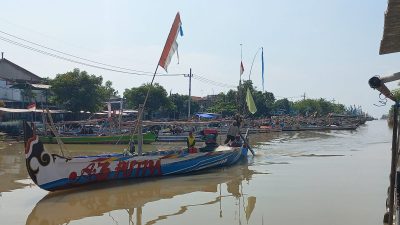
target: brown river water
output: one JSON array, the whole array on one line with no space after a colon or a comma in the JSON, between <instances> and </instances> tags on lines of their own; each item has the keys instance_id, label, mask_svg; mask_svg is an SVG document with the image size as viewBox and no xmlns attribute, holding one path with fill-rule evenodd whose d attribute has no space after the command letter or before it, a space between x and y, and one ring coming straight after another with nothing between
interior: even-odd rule
<instances>
[{"instance_id":1,"label":"brown river water","mask_svg":"<svg viewBox=\"0 0 400 225\"><path fill-rule=\"evenodd\" d=\"M323 224L336 225L382 224L382 220L385 209L386 192L389 182L391 132L385 121L371 121L354 131L302 132L287 132L251 135L250 139L256 153L255 157L249 156L248 163L226 168L216 169L192 175L122 181L88 186L74 190L50 193L39 188L31 181L26 172L22 143L10 142L0 142L0 224L8 225L33 224L37 225L80 224L100 225L105 224L134 225L171 224L209 225L214 224L264 224L277 225L282 224L319 225ZM111 151L119 152L126 146L110 145L69 145L65 146L72 155L85 154L97 154ZM157 143L153 145L147 145L146 149L162 148L166 149L178 144ZM57 153L58 145L45 145L47 149Z\"/></svg>"}]
</instances>

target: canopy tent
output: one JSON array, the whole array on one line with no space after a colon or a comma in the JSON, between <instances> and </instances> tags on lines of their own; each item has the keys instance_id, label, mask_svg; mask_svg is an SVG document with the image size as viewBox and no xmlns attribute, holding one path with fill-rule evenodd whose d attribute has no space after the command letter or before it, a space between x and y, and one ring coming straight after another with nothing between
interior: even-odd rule
<instances>
[{"instance_id":1,"label":"canopy tent","mask_svg":"<svg viewBox=\"0 0 400 225\"><path fill-rule=\"evenodd\" d=\"M219 115L220 117L220 114L212 113L197 113L196 116L200 118L210 119L214 119L218 117Z\"/></svg>"}]
</instances>

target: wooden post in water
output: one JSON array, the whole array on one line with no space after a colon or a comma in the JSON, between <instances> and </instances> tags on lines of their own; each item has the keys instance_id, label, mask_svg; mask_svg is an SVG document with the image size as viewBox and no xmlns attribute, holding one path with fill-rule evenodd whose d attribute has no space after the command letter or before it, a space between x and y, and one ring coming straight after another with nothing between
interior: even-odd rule
<instances>
[{"instance_id":1,"label":"wooden post in water","mask_svg":"<svg viewBox=\"0 0 400 225\"><path fill-rule=\"evenodd\" d=\"M398 124L399 102L396 101L395 106L394 104L393 123L393 127L392 146L392 150L391 167L390 176L389 197L389 213L388 224L391 225L393 224L394 206L395 206L394 202L396 175L397 159L398 141L397 143L398 131ZM396 218L397 220L400 218Z\"/></svg>"},{"instance_id":2,"label":"wooden post in water","mask_svg":"<svg viewBox=\"0 0 400 225\"><path fill-rule=\"evenodd\" d=\"M144 108L142 103L141 105L140 103L139 108L139 113L137 121L138 135L137 134L138 148L138 155L142 155L143 138L142 129L142 117Z\"/></svg>"}]
</instances>

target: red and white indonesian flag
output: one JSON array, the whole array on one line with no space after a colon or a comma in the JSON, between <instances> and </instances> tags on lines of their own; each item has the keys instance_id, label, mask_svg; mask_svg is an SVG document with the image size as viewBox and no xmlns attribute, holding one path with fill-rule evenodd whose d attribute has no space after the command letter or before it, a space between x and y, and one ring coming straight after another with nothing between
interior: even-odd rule
<instances>
[{"instance_id":1,"label":"red and white indonesian flag","mask_svg":"<svg viewBox=\"0 0 400 225\"><path fill-rule=\"evenodd\" d=\"M27 107L27 109L32 110L36 110L36 103L30 103Z\"/></svg>"},{"instance_id":2,"label":"red and white indonesian flag","mask_svg":"<svg viewBox=\"0 0 400 225\"><path fill-rule=\"evenodd\" d=\"M244 71L244 67L242 62L241 60L240 69L240 75L242 75Z\"/></svg>"},{"instance_id":3,"label":"red and white indonesian flag","mask_svg":"<svg viewBox=\"0 0 400 225\"><path fill-rule=\"evenodd\" d=\"M179 12L178 12L173 23L169 34L166 42L161 56L159 61L159 65L167 71L168 66L170 63L171 59L174 54L178 49L178 44L176 41L179 32L182 37L183 33L181 25L182 25ZM179 55L178 57L178 63L179 61Z\"/></svg>"}]
</instances>

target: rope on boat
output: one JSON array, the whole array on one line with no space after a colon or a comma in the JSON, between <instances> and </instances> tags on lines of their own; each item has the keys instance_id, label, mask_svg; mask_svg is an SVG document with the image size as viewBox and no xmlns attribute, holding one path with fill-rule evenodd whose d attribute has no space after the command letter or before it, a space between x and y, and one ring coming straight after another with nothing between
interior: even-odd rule
<instances>
[{"instance_id":1,"label":"rope on boat","mask_svg":"<svg viewBox=\"0 0 400 225\"><path fill-rule=\"evenodd\" d=\"M48 108L47 110L46 108L47 116L50 122L49 127L53 134L55 135L56 139L57 142L60 147L60 151L63 157L65 157L64 150L66 150L64 144L60 138L57 129L55 127L51 114ZM45 121L46 123L48 122L46 121ZM67 152L69 153L68 150Z\"/></svg>"}]
</instances>

